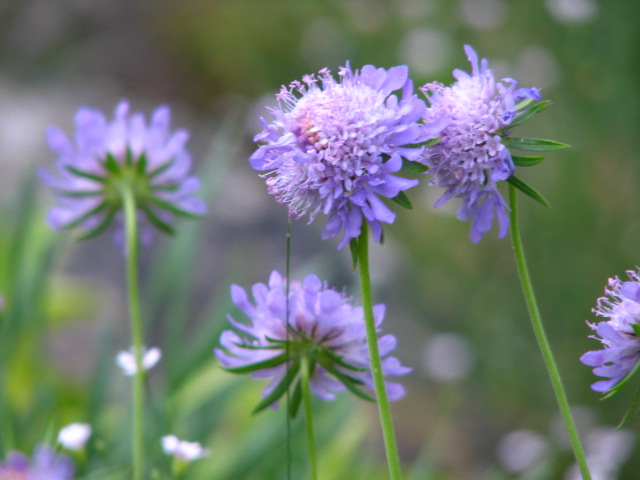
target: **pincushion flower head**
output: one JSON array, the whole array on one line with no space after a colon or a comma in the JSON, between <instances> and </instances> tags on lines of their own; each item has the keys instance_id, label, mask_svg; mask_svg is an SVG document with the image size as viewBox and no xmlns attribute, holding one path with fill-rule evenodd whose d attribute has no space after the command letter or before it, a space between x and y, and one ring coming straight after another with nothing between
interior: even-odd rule
<instances>
[{"instance_id":1,"label":"pincushion flower head","mask_svg":"<svg viewBox=\"0 0 640 480\"><path fill-rule=\"evenodd\" d=\"M22 453L15 451L9 452L6 461L0 463L0 479L13 480L72 480L74 470L72 462L65 456L56 454L52 448L43 445L36 448L31 461Z\"/></svg>"},{"instance_id":2,"label":"pincushion flower head","mask_svg":"<svg viewBox=\"0 0 640 480\"><path fill-rule=\"evenodd\" d=\"M596 315L609 319L595 324L587 323L597 333L593 338L600 340L604 348L600 350L587 352L580 359L583 364L594 367L593 374L606 379L595 383L590 387L596 392L614 393L634 374L640 363L640 271L628 270L627 274L630 281L622 281L617 277L609 279L605 292L605 296L598 299L597 305L593 310Z\"/></svg>"},{"instance_id":3,"label":"pincushion flower head","mask_svg":"<svg viewBox=\"0 0 640 480\"><path fill-rule=\"evenodd\" d=\"M327 68L314 75L307 75L285 87L277 94L278 106L271 109L273 117L270 123L261 118L264 130L253 138L260 145L249 159L253 169L266 172L268 190L279 203L287 205L289 213L298 217L308 215L310 224L319 212L329 216L322 237L331 238L343 233L340 248L360 234L363 218L370 224L375 238L380 241L383 223L393 223L395 215L380 198L405 198L402 192L417 184L417 181L394 176L403 166L403 158L408 161L418 161L422 148L408 148L429 139L424 129L416 123L424 113L425 105L414 93L407 66L397 66L387 70L368 65L354 72L348 64L340 69L337 81ZM400 98L393 93L400 90Z\"/></svg>"},{"instance_id":4,"label":"pincushion flower head","mask_svg":"<svg viewBox=\"0 0 640 480\"><path fill-rule=\"evenodd\" d=\"M495 215L500 227L499 236L503 238L509 227L509 207L498 190L498 182L508 180L526 193L543 202L538 193L513 177L516 165L533 165L541 161L542 157L525 157L513 156L507 147L533 151L547 151L567 146L550 140L509 138L510 129L521 124L547 107L550 102L540 102L540 91L535 88L519 88L516 80L509 78L496 81L486 59L479 61L476 52L469 45L464 48L472 67L471 74L458 70L454 70L455 83L449 87L438 83L429 83L421 88L427 99L429 105L424 116L424 123L446 122L446 126L439 134L440 142L426 150L423 160L433 178L431 182L446 190L434 206L439 207L453 197L463 200L457 212L457 217L464 221L471 219L470 239L475 243L479 242L483 234L490 229Z\"/></svg>"},{"instance_id":5,"label":"pincushion flower head","mask_svg":"<svg viewBox=\"0 0 640 480\"><path fill-rule=\"evenodd\" d=\"M289 288L288 305L289 328L287 330L287 300L285 279L275 270L270 277L268 285L257 283L252 290L255 304L250 301L244 289L235 285L230 289L233 301L250 320L249 324L238 322L229 316L229 322L241 333L231 330L223 331L220 340L220 348L215 350L216 357L228 371L236 373L250 373L257 378L268 378L272 380L264 390L262 399L255 412L274 405L296 380L289 412L294 416L300 401L300 365L304 356L310 367L310 385L312 393L325 400L332 400L337 392L346 388L362 398L373 400L363 388L373 389L362 307L352 305L345 295L331 289L315 275L309 275L301 281L291 281ZM395 347L397 339L388 333L378 339L383 371L384 376L406 375L410 369L401 365L397 358L388 356ZM398 383L386 382L389 400L399 400L404 394L404 388ZM376 326L379 327L383 320L385 309L384 305L375 305L374 312Z\"/></svg>"},{"instance_id":6,"label":"pincushion flower head","mask_svg":"<svg viewBox=\"0 0 640 480\"><path fill-rule=\"evenodd\" d=\"M113 120L109 122L101 112L90 108L80 108L75 117L76 130L73 139L54 126L47 131L49 147L57 156L56 168L58 176L42 169L41 177L54 191L59 204L48 213L48 223L56 230L79 227L85 231L84 238L96 235L106 229L123 209L123 195L133 195L140 219L166 233L173 233L172 220L176 215L197 216L204 214L206 210L204 203L194 195L199 188L199 180L190 174L191 158L185 147L189 135L185 130L170 131L170 109L165 106L157 107L148 125L142 113L129 114L129 102L122 101L116 107Z\"/></svg>"}]
</instances>

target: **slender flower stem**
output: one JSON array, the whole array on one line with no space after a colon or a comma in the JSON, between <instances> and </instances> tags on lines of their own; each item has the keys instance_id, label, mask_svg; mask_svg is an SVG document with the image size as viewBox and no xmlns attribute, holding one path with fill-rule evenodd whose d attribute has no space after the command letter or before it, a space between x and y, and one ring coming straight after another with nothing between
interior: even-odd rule
<instances>
[{"instance_id":1,"label":"slender flower stem","mask_svg":"<svg viewBox=\"0 0 640 480\"><path fill-rule=\"evenodd\" d=\"M307 441L310 469L310 480L317 480L317 464L316 457L315 440L313 424L313 415L311 402L310 377L310 364L306 355L302 357L301 364L301 389L305 420L307 435Z\"/></svg>"},{"instance_id":2,"label":"slender flower stem","mask_svg":"<svg viewBox=\"0 0 640 480\"><path fill-rule=\"evenodd\" d=\"M368 224L363 220L361 233L358 239L358 261L360 278L362 307L363 307L370 361L378 408L389 470L391 480L399 480L401 476L400 464L392 418L383 375L374 316L371 289L368 253Z\"/></svg>"},{"instance_id":3,"label":"slender flower stem","mask_svg":"<svg viewBox=\"0 0 640 480\"><path fill-rule=\"evenodd\" d=\"M143 338L137 270L138 256L138 237L136 207L134 195L130 188L123 187L121 192L125 218L126 250L126 271L133 350L136 364L136 371L134 376L133 395L133 433L132 444L133 480L143 480L144 453L143 417L144 413L144 370L142 364L142 350Z\"/></svg>"},{"instance_id":4,"label":"slender flower stem","mask_svg":"<svg viewBox=\"0 0 640 480\"><path fill-rule=\"evenodd\" d=\"M514 252L524 296L536 338L544 360L554 391L559 407L579 469L584 480L591 480L591 478L584 451L571 412L560 374L555 361L545 333L529 274L519 229L517 202L517 189L509 183L509 189L511 232Z\"/></svg>"}]
</instances>

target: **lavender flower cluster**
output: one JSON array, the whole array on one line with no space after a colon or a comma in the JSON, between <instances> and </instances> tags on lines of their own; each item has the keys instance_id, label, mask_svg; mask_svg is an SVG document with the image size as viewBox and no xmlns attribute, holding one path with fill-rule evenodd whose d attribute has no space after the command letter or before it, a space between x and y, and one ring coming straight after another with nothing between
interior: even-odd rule
<instances>
[{"instance_id":1,"label":"lavender flower cluster","mask_svg":"<svg viewBox=\"0 0 640 480\"><path fill-rule=\"evenodd\" d=\"M379 197L396 199L419 181L396 176L406 162L422 163L433 177L431 183L446 189L436 207L455 197L463 200L457 214L460 220L471 220L471 240L477 243L491 227L495 215L498 219L501 238L509 226L508 207L498 190L497 183L512 176L515 168L509 151L503 141L510 133L507 129L519 115L531 108L531 103L522 100L540 101L541 97L537 88L517 88L517 81L507 78L497 83L484 58L479 65L477 54L467 45L465 50L472 66L472 74L457 70L453 73L457 81L448 87L433 82L421 88L429 105L416 97L405 65L385 70L368 65L354 72L348 64L339 71L337 81L326 68L283 87L277 95L278 106L271 109L272 121L261 119L264 129L253 139L259 146L249 160L254 169L266 172L268 191L295 216L309 215L310 224L320 212L329 216L322 238L334 237L343 232L340 248L359 235L363 221L369 222L376 240L381 241L383 223L393 223L395 215ZM428 142L436 137L440 138L433 147Z\"/></svg>"}]
</instances>

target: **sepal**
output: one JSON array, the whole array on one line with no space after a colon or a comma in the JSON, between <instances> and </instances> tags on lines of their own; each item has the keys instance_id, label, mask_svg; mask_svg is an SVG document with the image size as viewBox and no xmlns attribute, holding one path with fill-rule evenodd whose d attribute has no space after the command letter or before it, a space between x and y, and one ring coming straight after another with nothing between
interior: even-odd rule
<instances>
[{"instance_id":1,"label":"sepal","mask_svg":"<svg viewBox=\"0 0 640 480\"><path fill-rule=\"evenodd\" d=\"M551 206L546 199L538 192L535 189L513 175L506 180L516 188L536 201L547 207Z\"/></svg>"},{"instance_id":2,"label":"sepal","mask_svg":"<svg viewBox=\"0 0 640 480\"><path fill-rule=\"evenodd\" d=\"M551 140L544 139L528 138L506 137L502 137L502 143L507 147L525 151L533 151L540 152L551 151L569 147L569 145Z\"/></svg>"},{"instance_id":3,"label":"sepal","mask_svg":"<svg viewBox=\"0 0 640 480\"><path fill-rule=\"evenodd\" d=\"M422 163L408 160L403 158L402 162L402 166L400 172L407 174L414 175L425 173L428 169L428 167Z\"/></svg>"},{"instance_id":4,"label":"sepal","mask_svg":"<svg viewBox=\"0 0 640 480\"><path fill-rule=\"evenodd\" d=\"M511 129L524 123L537 114L545 110L551 105L551 101L540 101L540 102L530 99L521 102L516 108L520 111L516 115L512 122L499 130L497 131L502 132Z\"/></svg>"},{"instance_id":5,"label":"sepal","mask_svg":"<svg viewBox=\"0 0 640 480\"><path fill-rule=\"evenodd\" d=\"M394 202L405 208L409 209L413 209L413 207L407 195L402 191L400 191L396 196L391 198Z\"/></svg>"},{"instance_id":6,"label":"sepal","mask_svg":"<svg viewBox=\"0 0 640 480\"><path fill-rule=\"evenodd\" d=\"M298 374L300 367L299 361L294 361L287 370L284 377L280 382L270 393L270 394L264 397L255 408L252 413L256 414L270 406L278 400L287 390Z\"/></svg>"},{"instance_id":7,"label":"sepal","mask_svg":"<svg viewBox=\"0 0 640 480\"><path fill-rule=\"evenodd\" d=\"M544 156L523 156L511 155L512 160L515 165L523 167L533 166L538 164L544 160Z\"/></svg>"}]
</instances>

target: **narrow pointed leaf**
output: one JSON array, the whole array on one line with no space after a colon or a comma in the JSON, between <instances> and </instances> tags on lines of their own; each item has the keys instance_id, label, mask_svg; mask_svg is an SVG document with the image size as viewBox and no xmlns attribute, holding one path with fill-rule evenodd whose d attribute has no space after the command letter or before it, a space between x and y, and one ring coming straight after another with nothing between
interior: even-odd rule
<instances>
[{"instance_id":1,"label":"narrow pointed leaf","mask_svg":"<svg viewBox=\"0 0 640 480\"><path fill-rule=\"evenodd\" d=\"M362 385L362 382L349 376L344 374L338 370L332 365L322 365L333 375L351 392L355 395L364 400L376 403L375 402L375 398L363 391L359 389L356 385Z\"/></svg>"},{"instance_id":2,"label":"narrow pointed leaf","mask_svg":"<svg viewBox=\"0 0 640 480\"><path fill-rule=\"evenodd\" d=\"M166 234L171 235L175 235L175 231L173 227L162 219L146 205L142 204L139 207L143 212L148 221L156 228Z\"/></svg>"},{"instance_id":3,"label":"narrow pointed leaf","mask_svg":"<svg viewBox=\"0 0 640 480\"><path fill-rule=\"evenodd\" d=\"M604 393L602 400L609 398L617 393L637 372L640 368L640 361L638 361L632 370L619 382L610 389Z\"/></svg>"},{"instance_id":4,"label":"narrow pointed leaf","mask_svg":"<svg viewBox=\"0 0 640 480\"><path fill-rule=\"evenodd\" d=\"M147 166L147 158L145 153L142 153L140 156L136 165L136 173L141 176L145 175Z\"/></svg>"},{"instance_id":5,"label":"narrow pointed leaf","mask_svg":"<svg viewBox=\"0 0 640 480\"><path fill-rule=\"evenodd\" d=\"M64 230L72 229L82 224L88 219L93 216L99 213L107 207L107 203L108 202L104 201L96 207L90 210L75 220L63 226Z\"/></svg>"},{"instance_id":6,"label":"narrow pointed leaf","mask_svg":"<svg viewBox=\"0 0 640 480\"><path fill-rule=\"evenodd\" d=\"M293 419L297 416L302 397L301 388L301 381L299 380L296 384L292 393L289 399L289 403L288 407L289 417Z\"/></svg>"},{"instance_id":7,"label":"narrow pointed leaf","mask_svg":"<svg viewBox=\"0 0 640 480\"><path fill-rule=\"evenodd\" d=\"M436 138L433 138L424 143L424 147L429 148L438 144L441 140L442 139L438 137L434 137Z\"/></svg>"},{"instance_id":8,"label":"narrow pointed leaf","mask_svg":"<svg viewBox=\"0 0 640 480\"><path fill-rule=\"evenodd\" d=\"M94 191L75 191L55 189L56 194L66 197L75 198L87 198L99 196L104 194L104 191L100 190Z\"/></svg>"},{"instance_id":9,"label":"narrow pointed leaf","mask_svg":"<svg viewBox=\"0 0 640 480\"><path fill-rule=\"evenodd\" d=\"M98 225L89 231L81 235L76 239L80 240L86 240L95 237L103 232L109 227L113 220L118 210L115 208L109 209L109 211Z\"/></svg>"},{"instance_id":10,"label":"narrow pointed leaf","mask_svg":"<svg viewBox=\"0 0 640 480\"><path fill-rule=\"evenodd\" d=\"M158 167L149 173L148 176L150 178L154 178L154 177L159 175L167 170L174 164L174 160L172 160Z\"/></svg>"},{"instance_id":11,"label":"narrow pointed leaf","mask_svg":"<svg viewBox=\"0 0 640 480\"><path fill-rule=\"evenodd\" d=\"M413 207L407 195L402 191L400 191L397 196L393 197L392 200L403 207L408 209L412 209Z\"/></svg>"},{"instance_id":12,"label":"narrow pointed leaf","mask_svg":"<svg viewBox=\"0 0 640 480\"><path fill-rule=\"evenodd\" d=\"M274 367L281 364L286 361L286 352L271 358L265 360L247 365L236 367L225 367L224 370L231 373L235 373L239 374L250 373L255 371Z\"/></svg>"},{"instance_id":13,"label":"narrow pointed leaf","mask_svg":"<svg viewBox=\"0 0 640 480\"><path fill-rule=\"evenodd\" d=\"M531 187L521 180L514 176L507 179L507 181L516 188L536 201L547 207L551 206L544 197L532 187Z\"/></svg>"},{"instance_id":14,"label":"narrow pointed leaf","mask_svg":"<svg viewBox=\"0 0 640 480\"><path fill-rule=\"evenodd\" d=\"M530 138L503 137L501 141L507 147L525 151L533 151L540 152L551 151L569 147L569 145L551 140Z\"/></svg>"},{"instance_id":15,"label":"narrow pointed leaf","mask_svg":"<svg viewBox=\"0 0 640 480\"><path fill-rule=\"evenodd\" d=\"M234 343L237 347L249 350L280 350L285 347L283 347L279 345L271 345L267 346L263 345L254 345L242 343L238 343L234 342Z\"/></svg>"},{"instance_id":16,"label":"narrow pointed leaf","mask_svg":"<svg viewBox=\"0 0 640 480\"><path fill-rule=\"evenodd\" d=\"M106 183L106 178L80 170L72 166L68 165L64 167L71 173L77 176L91 180L101 183Z\"/></svg>"},{"instance_id":17,"label":"narrow pointed leaf","mask_svg":"<svg viewBox=\"0 0 640 480\"><path fill-rule=\"evenodd\" d=\"M640 324L636 323L631 323L631 326L634 332L637 337L640 337Z\"/></svg>"},{"instance_id":18,"label":"narrow pointed leaf","mask_svg":"<svg viewBox=\"0 0 640 480\"><path fill-rule=\"evenodd\" d=\"M146 199L158 207L180 216L196 219L202 218L202 215L197 215L186 211L177 207L172 203L154 196L150 196Z\"/></svg>"},{"instance_id":19,"label":"narrow pointed leaf","mask_svg":"<svg viewBox=\"0 0 640 480\"><path fill-rule=\"evenodd\" d=\"M341 359L344 358L329 350L323 350L330 358L333 362L345 368L353 371L360 372L368 371L370 369L366 367L357 367L346 362Z\"/></svg>"},{"instance_id":20,"label":"narrow pointed leaf","mask_svg":"<svg viewBox=\"0 0 640 480\"><path fill-rule=\"evenodd\" d=\"M290 366L282 380L271 392L271 393L262 399L253 411L252 413L256 414L267 408L279 399L284 394L298 374L299 368L300 367L299 362L296 361Z\"/></svg>"},{"instance_id":21,"label":"narrow pointed leaf","mask_svg":"<svg viewBox=\"0 0 640 480\"><path fill-rule=\"evenodd\" d=\"M117 175L120 174L121 170L121 166L120 165L112 154L108 153L106 157L105 161L103 164L105 168L109 173L113 175Z\"/></svg>"},{"instance_id":22,"label":"narrow pointed leaf","mask_svg":"<svg viewBox=\"0 0 640 480\"><path fill-rule=\"evenodd\" d=\"M510 124L498 130L499 132L511 129L526 122L535 115L543 111L551 105L551 101L543 101L534 104L525 110L520 112L516 116Z\"/></svg>"},{"instance_id":23,"label":"narrow pointed leaf","mask_svg":"<svg viewBox=\"0 0 640 480\"><path fill-rule=\"evenodd\" d=\"M515 165L524 167L537 165L544 160L544 156L523 156L511 155L512 159Z\"/></svg>"},{"instance_id":24,"label":"narrow pointed leaf","mask_svg":"<svg viewBox=\"0 0 640 480\"><path fill-rule=\"evenodd\" d=\"M619 429L624 426L631 416L637 415L640 410L640 388L639 388L630 406L616 428Z\"/></svg>"},{"instance_id":25,"label":"narrow pointed leaf","mask_svg":"<svg viewBox=\"0 0 640 480\"><path fill-rule=\"evenodd\" d=\"M407 174L414 175L425 173L428 169L427 166L419 162L411 161L403 159L402 166L400 172Z\"/></svg>"},{"instance_id":26,"label":"narrow pointed leaf","mask_svg":"<svg viewBox=\"0 0 640 480\"><path fill-rule=\"evenodd\" d=\"M352 267L353 271L355 271L357 267L358 263L359 247L357 238L352 238L349 243L349 245L352 257Z\"/></svg>"}]
</instances>

